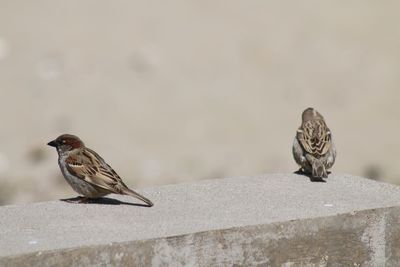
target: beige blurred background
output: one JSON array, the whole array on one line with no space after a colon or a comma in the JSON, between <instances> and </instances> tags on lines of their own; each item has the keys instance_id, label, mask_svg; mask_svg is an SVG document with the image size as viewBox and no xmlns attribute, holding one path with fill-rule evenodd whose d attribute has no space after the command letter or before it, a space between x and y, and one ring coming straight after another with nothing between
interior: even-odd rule
<instances>
[{"instance_id":1,"label":"beige blurred background","mask_svg":"<svg viewBox=\"0 0 400 267\"><path fill-rule=\"evenodd\" d=\"M339 154L333 172L348 173L400 184L400 157L397 152L400 148L400 21L398 1L222 1L108 1L104 0L78 1L0 1L0 204L8 204L55 199L76 196L63 179L58 168L56 151L45 144L62 133L76 134L106 159L131 187L137 188L205 179L279 172L291 172L297 169L291 154L291 145L303 109L310 106L317 108L325 117L336 141Z\"/></svg>"}]
</instances>

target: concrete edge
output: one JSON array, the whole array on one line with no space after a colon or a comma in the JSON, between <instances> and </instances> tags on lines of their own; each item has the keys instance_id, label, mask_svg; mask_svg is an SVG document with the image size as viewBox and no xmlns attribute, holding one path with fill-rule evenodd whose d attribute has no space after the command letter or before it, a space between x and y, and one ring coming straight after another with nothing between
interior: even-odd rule
<instances>
[{"instance_id":1,"label":"concrete edge","mask_svg":"<svg viewBox=\"0 0 400 267\"><path fill-rule=\"evenodd\" d=\"M324 264L332 263L336 266L382 266L389 263L398 264L400 260L395 249L400 247L400 230L392 224L400 222L400 206L363 210L329 216L295 220L258 225L252 225L185 234L176 236L169 236L150 239L91 246L86 246L9 256L0 258L0 266L95 266L109 264L118 266L122 265L159 266L173 264L181 265L248 264L265 264L273 266L279 266L286 263L305 264ZM298 261L298 253L308 256Z\"/></svg>"}]
</instances>

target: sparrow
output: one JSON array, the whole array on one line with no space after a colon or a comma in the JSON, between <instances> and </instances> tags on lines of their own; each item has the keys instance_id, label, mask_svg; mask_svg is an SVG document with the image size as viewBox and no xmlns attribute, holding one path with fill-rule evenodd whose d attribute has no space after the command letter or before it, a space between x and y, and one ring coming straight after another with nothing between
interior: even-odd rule
<instances>
[{"instance_id":1,"label":"sparrow","mask_svg":"<svg viewBox=\"0 0 400 267\"><path fill-rule=\"evenodd\" d=\"M56 148L58 153L58 160L59 166L64 177L70 186L79 194L83 196L79 198L78 203L84 203L104 196L111 193L132 196L146 203L150 208L154 204L148 199L127 187L118 174L94 151L86 147L84 143L76 136L68 134L64 134L47 144L48 145Z\"/></svg>"},{"instance_id":2,"label":"sparrow","mask_svg":"<svg viewBox=\"0 0 400 267\"><path fill-rule=\"evenodd\" d=\"M327 126L323 116L318 111L313 108L308 108L302 112L302 124L298 129L295 137L292 149L293 155L296 162L300 167L301 171L307 174L311 174L312 177L321 179L328 177L327 171L333 166L336 156L336 149L332 139L332 135L330 130Z\"/></svg>"}]
</instances>

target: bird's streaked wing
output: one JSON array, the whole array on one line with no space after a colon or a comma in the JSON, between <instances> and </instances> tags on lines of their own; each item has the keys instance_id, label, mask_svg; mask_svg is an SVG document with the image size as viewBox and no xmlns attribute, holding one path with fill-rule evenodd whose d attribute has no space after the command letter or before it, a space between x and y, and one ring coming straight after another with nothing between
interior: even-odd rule
<instances>
[{"instance_id":1,"label":"bird's streaked wing","mask_svg":"<svg viewBox=\"0 0 400 267\"><path fill-rule=\"evenodd\" d=\"M331 134L329 129L323 120L310 120L305 123L301 126L297 132L297 137L304 149L309 153L316 157L320 157L327 153L331 146Z\"/></svg>"},{"instance_id":2,"label":"bird's streaked wing","mask_svg":"<svg viewBox=\"0 0 400 267\"><path fill-rule=\"evenodd\" d=\"M65 161L67 169L72 174L81 179L89 183L114 193L121 193L121 187L126 187L119 176L98 154L92 150L87 148L85 148L77 152L80 154L70 154Z\"/></svg>"}]
</instances>

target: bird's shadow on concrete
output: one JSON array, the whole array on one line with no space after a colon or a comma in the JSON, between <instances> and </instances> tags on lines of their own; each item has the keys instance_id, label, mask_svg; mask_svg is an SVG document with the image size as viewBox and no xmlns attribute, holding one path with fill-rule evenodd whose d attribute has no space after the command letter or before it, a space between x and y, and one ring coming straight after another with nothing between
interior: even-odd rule
<instances>
[{"instance_id":1,"label":"bird's shadow on concrete","mask_svg":"<svg viewBox=\"0 0 400 267\"><path fill-rule=\"evenodd\" d=\"M311 182L319 182L326 183L326 181L322 178L317 177L313 177L311 174L303 172L301 169L298 170L293 173L296 174L308 177L309 178ZM330 173L331 172L328 172L328 176Z\"/></svg>"},{"instance_id":2,"label":"bird's shadow on concrete","mask_svg":"<svg viewBox=\"0 0 400 267\"><path fill-rule=\"evenodd\" d=\"M136 203L124 202L119 200L106 197L99 198L95 199L90 199L84 202L78 202L83 198L79 196L77 197L64 199L60 199L60 201L66 202L72 204L91 204L110 205L126 205L142 207L150 207L150 206L146 204Z\"/></svg>"}]
</instances>

